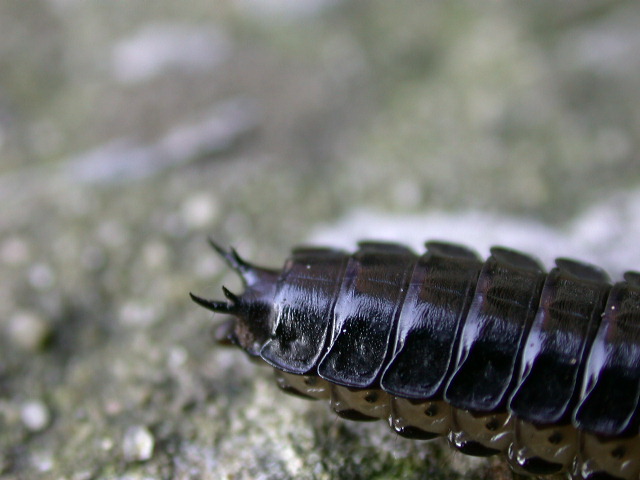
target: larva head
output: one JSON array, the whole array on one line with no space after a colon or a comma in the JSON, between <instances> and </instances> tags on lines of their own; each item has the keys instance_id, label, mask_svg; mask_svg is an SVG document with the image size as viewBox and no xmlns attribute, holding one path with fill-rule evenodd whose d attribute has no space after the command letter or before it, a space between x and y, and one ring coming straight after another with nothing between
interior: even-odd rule
<instances>
[{"instance_id":1,"label":"larva head","mask_svg":"<svg viewBox=\"0 0 640 480\"><path fill-rule=\"evenodd\" d=\"M271 330L272 306L279 272L251 265L240 257L234 249L226 250L210 240L211 245L233 270L237 272L241 278L245 291L239 295L234 294L225 287L222 287L226 301L210 300L199 297L191 293L192 300L211 311L228 314L236 318L231 323L224 324L217 334L217 339L222 343L233 343L241 347L251 356L258 356L262 347L269 338Z\"/></svg>"}]
</instances>

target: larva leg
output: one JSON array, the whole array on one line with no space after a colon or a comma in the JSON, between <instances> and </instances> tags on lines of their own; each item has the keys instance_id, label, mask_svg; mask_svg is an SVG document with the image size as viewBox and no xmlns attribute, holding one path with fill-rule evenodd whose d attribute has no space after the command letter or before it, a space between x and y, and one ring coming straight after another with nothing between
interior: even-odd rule
<instances>
[{"instance_id":1,"label":"larva leg","mask_svg":"<svg viewBox=\"0 0 640 480\"><path fill-rule=\"evenodd\" d=\"M405 399L406 398L393 397L391 403L391 409L389 421L392 429L402 436L419 439L428 439L446 435L450 431L451 423L451 406L442 400L425 401Z\"/></svg>"},{"instance_id":2,"label":"larva leg","mask_svg":"<svg viewBox=\"0 0 640 480\"><path fill-rule=\"evenodd\" d=\"M326 381L315 375L299 375L291 374L274 368L275 377L277 385L285 392L311 399L330 399L330 384Z\"/></svg>"},{"instance_id":3,"label":"larva leg","mask_svg":"<svg viewBox=\"0 0 640 480\"><path fill-rule=\"evenodd\" d=\"M390 397L387 393L377 389L353 389L337 385L331 385L331 408L340 416L344 418L356 420L369 420L388 419L390 410Z\"/></svg>"}]
</instances>

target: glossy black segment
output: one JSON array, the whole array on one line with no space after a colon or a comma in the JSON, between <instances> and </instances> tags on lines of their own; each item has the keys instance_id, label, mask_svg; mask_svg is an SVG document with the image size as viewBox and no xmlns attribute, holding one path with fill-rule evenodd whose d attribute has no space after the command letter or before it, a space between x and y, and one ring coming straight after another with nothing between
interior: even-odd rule
<instances>
[{"instance_id":1,"label":"glossy black segment","mask_svg":"<svg viewBox=\"0 0 640 480\"><path fill-rule=\"evenodd\" d=\"M522 419L535 423L545 424L560 423L569 420L579 392L581 376L586 356L593 341L610 287L608 276L599 269L583 263L562 259L556 262L557 266L548 275L542 291L539 307L524 347L521 364L520 379L510 401L510 410Z\"/></svg>"},{"instance_id":2,"label":"glossy black segment","mask_svg":"<svg viewBox=\"0 0 640 480\"><path fill-rule=\"evenodd\" d=\"M339 249L335 248L315 246L309 246L301 245L296 247L291 250L291 256L295 257L298 256L303 257L308 255L312 257L326 255L328 259L335 255L343 255L345 254L344 250Z\"/></svg>"},{"instance_id":3,"label":"glossy black segment","mask_svg":"<svg viewBox=\"0 0 640 480\"><path fill-rule=\"evenodd\" d=\"M594 265L584 262L572 259L562 257L555 260L556 267L563 271L568 275L585 282L592 282L597 284L610 282L610 276L602 269Z\"/></svg>"},{"instance_id":4,"label":"glossy black segment","mask_svg":"<svg viewBox=\"0 0 640 480\"><path fill-rule=\"evenodd\" d=\"M469 307L482 263L472 251L456 245L429 242L427 252L420 259L414 270L399 319L394 354L381 379L381 388L392 394L407 398L430 399L441 393L455 355L456 337Z\"/></svg>"},{"instance_id":5,"label":"glossy black segment","mask_svg":"<svg viewBox=\"0 0 640 480\"><path fill-rule=\"evenodd\" d=\"M474 441L462 440L458 438L459 436L454 433L449 435L449 442L452 447L464 454L472 456L487 457L495 455L500 453L500 451L495 449L490 448L478 442Z\"/></svg>"},{"instance_id":6,"label":"glossy black segment","mask_svg":"<svg viewBox=\"0 0 640 480\"><path fill-rule=\"evenodd\" d=\"M575 424L581 429L603 435L613 436L623 434L632 427L637 434L637 418L639 406L640 386L640 283L638 274L627 272L624 278L628 281L616 283L610 293L598 331L586 363L582 397L574 416Z\"/></svg>"},{"instance_id":7,"label":"glossy black segment","mask_svg":"<svg viewBox=\"0 0 640 480\"><path fill-rule=\"evenodd\" d=\"M519 466L526 471L534 475L550 475L555 474L561 472L564 468L562 464L555 463L547 461L539 457L530 457L518 463Z\"/></svg>"},{"instance_id":8,"label":"glossy black segment","mask_svg":"<svg viewBox=\"0 0 640 480\"><path fill-rule=\"evenodd\" d=\"M464 259L472 261L480 261L478 254L474 251L462 245L447 242L433 241L429 241L424 243L427 251L440 257L445 257L457 260L462 260Z\"/></svg>"},{"instance_id":9,"label":"glossy black segment","mask_svg":"<svg viewBox=\"0 0 640 480\"><path fill-rule=\"evenodd\" d=\"M512 249L497 246L490 249L491 256L486 260L488 261L492 259L499 264L513 270L521 270L524 272L529 272L529 274L544 273L544 271L539 261L532 256Z\"/></svg>"},{"instance_id":10,"label":"glossy black segment","mask_svg":"<svg viewBox=\"0 0 640 480\"><path fill-rule=\"evenodd\" d=\"M416 260L416 255L404 247L369 242L360 244L360 249L350 258L334 311L334 325L330 347L318 366L318 374L325 379L340 385L359 388L369 387L378 379L389 353L397 319Z\"/></svg>"},{"instance_id":11,"label":"glossy black segment","mask_svg":"<svg viewBox=\"0 0 640 480\"><path fill-rule=\"evenodd\" d=\"M415 256L414 252L409 248L404 245L391 242L386 242L365 240L358 242L358 252L377 253L381 253L405 255L411 255Z\"/></svg>"},{"instance_id":12,"label":"glossy black segment","mask_svg":"<svg viewBox=\"0 0 640 480\"><path fill-rule=\"evenodd\" d=\"M315 368L321 355L324 344L332 323L333 309L349 256L341 251L315 248L295 249L285 265L278 283L274 301L274 332L259 353L267 363L288 373L303 374Z\"/></svg>"},{"instance_id":13,"label":"glossy black segment","mask_svg":"<svg viewBox=\"0 0 640 480\"><path fill-rule=\"evenodd\" d=\"M352 409L347 409L343 410L333 410L339 417L349 420L356 421L375 421L379 420L379 418L366 415L356 410Z\"/></svg>"},{"instance_id":14,"label":"glossy black segment","mask_svg":"<svg viewBox=\"0 0 640 480\"><path fill-rule=\"evenodd\" d=\"M408 426L404 426L406 427L394 428L394 431L400 436L411 439L420 440L430 440L438 437L441 435L425 431L416 427Z\"/></svg>"},{"instance_id":15,"label":"glossy black segment","mask_svg":"<svg viewBox=\"0 0 640 480\"><path fill-rule=\"evenodd\" d=\"M623 277L624 279L628 284L631 288L640 288L640 272L632 271L628 271L624 273Z\"/></svg>"},{"instance_id":16,"label":"glossy black segment","mask_svg":"<svg viewBox=\"0 0 640 480\"><path fill-rule=\"evenodd\" d=\"M514 251L501 248L493 248L491 257L486 261L480 274L474 298L463 327L455 370L446 388L444 398L455 407L482 412L492 412L504 407L514 379L520 352L536 310L544 278L544 274L539 264L533 258Z\"/></svg>"}]
</instances>

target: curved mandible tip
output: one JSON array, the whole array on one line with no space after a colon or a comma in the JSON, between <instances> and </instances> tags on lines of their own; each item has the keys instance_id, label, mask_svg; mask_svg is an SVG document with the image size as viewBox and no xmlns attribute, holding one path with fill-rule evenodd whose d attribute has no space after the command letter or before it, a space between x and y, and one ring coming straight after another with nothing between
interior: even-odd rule
<instances>
[{"instance_id":1,"label":"curved mandible tip","mask_svg":"<svg viewBox=\"0 0 640 480\"><path fill-rule=\"evenodd\" d=\"M246 280L246 274L254 270L254 267L243 259L240 256L234 248L230 247L229 250L226 250L218 244L211 238L208 238L209 242L212 247L225 261L230 267L240 274L243 280Z\"/></svg>"},{"instance_id":2,"label":"curved mandible tip","mask_svg":"<svg viewBox=\"0 0 640 480\"><path fill-rule=\"evenodd\" d=\"M266 269L253 265L241 258L235 249L231 247L227 250L222 247L211 238L209 238L209 242L212 247L225 261L232 269L238 273L245 287L252 284L259 282L264 275L272 275L277 272Z\"/></svg>"},{"instance_id":3,"label":"curved mandible tip","mask_svg":"<svg viewBox=\"0 0 640 480\"><path fill-rule=\"evenodd\" d=\"M233 306L237 306L240 302L240 298L235 294L225 287L223 286L222 288L224 296L229 300L230 300Z\"/></svg>"},{"instance_id":4,"label":"curved mandible tip","mask_svg":"<svg viewBox=\"0 0 640 480\"><path fill-rule=\"evenodd\" d=\"M231 305L223 301L209 300L198 296L192 293L188 294L194 302L203 307L214 312L231 314L235 313L236 309L236 305Z\"/></svg>"}]
</instances>

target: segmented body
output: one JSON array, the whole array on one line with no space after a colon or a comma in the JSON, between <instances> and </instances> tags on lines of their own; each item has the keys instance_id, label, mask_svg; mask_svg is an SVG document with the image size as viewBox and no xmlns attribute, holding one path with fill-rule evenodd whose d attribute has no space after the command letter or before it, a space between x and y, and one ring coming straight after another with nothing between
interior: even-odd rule
<instances>
[{"instance_id":1,"label":"segmented body","mask_svg":"<svg viewBox=\"0 0 640 480\"><path fill-rule=\"evenodd\" d=\"M246 289L239 297L224 289L228 302L212 301L192 296L196 302L212 310L237 317L223 328L220 338L237 344L253 357L260 357L275 368L278 384L283 390L306 397L328 399L337 415L354 420L385 419L399 435L420 439L447 436L451 445L466 454L487 456L503 452L515 472L536 475L568 472L576 479L614 479L637 480L640 476L639 398L640 394L640 273L626 272L623 281L611 285L608 276L597 267L562 258L548 274L533 257L508 249L492 248L490 257L483 263L475 253L459 245L430 241L422 257L401 245L363 241L355 253L323 248L295 248L281 271L254 267L234 253L213 245L242 278Z\"/></svg>"}]
</instances>

